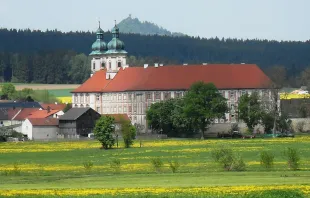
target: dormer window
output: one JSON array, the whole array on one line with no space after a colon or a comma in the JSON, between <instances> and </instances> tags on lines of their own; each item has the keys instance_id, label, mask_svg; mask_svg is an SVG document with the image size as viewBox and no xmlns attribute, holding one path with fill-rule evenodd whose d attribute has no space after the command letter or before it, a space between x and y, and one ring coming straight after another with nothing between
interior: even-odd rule
<instances>
[{"instance_id":1,"label":"dormer window","mask_svg":"<svg viewBox=\"0 0 310 198\"><path fill-rule=\"evenodd\" d=\"M113 63L109 62L109 68L111 71L112 64Z\"/></svg>"},{"instance_id":2,"label":"dormer window","mask_svg":"<svg viewBox=\"0 0 310 198\"><path fill-rule=\"evenodd\" d=\"M102 68L105 68L105 62L102 63Z\"/></svg>"},{"instance_id":3,"label":"dormer window","mask_svg":"<svg viewBox=\"0 0 310 198\"><path fill-rule=\"evenodd\" d=\"M121 65L121 62L118 62L118 66L120 69Z\"/></svg>"},{"instance_id":4,"label":"dormer window","mask_svg":"<svg viewBox=\"0 0 310 198\"><path fill-rule=\"evenodd\" d=\"M95 70L95 62L93 62L93 70Z\"/></svg>"}]
</instances>

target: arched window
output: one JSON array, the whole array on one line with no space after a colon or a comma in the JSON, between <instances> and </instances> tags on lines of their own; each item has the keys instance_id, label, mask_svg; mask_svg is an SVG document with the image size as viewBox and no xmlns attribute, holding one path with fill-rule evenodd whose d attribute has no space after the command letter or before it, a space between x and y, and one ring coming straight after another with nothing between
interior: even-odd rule
<instances>
[{"instance_id":1,"label":"arched window","mask_svg":"<svg viewBox=\"0 0 310 198\"><path fill-rule=\"evenodd\" d=\"M121 62L118 62L118 67L121 67Z\"/></svg>"}]
</instances>

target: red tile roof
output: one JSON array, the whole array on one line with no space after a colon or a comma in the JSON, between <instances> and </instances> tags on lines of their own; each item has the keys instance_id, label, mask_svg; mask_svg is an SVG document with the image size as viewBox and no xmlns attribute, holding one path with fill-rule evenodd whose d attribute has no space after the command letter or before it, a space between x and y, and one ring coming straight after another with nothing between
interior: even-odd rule
<instances>
[{"instance_id":1,"label":"red tile roof","mask_svg":"<svg viewBox=\"0 0 310 198\"><path fill-rule=\"evenodd\" d=\"M32 113L39 110L38 108L25 108L21 110L18 114L13 120L24 120L32 114L30 113Z\"/></svg>"},{"instance_id":2,"label":"red tile roof","mask_svg":"<svg viewBox=\"0 0 310 198\"><path fill-rule=\"evenodd\" d=\"M118 123L122 120L120 119L124 119L126 121L130 121L130 120L127 114L102 114L102 116L110 116L114 118L116 123Z\"/></svg>"},{"instance_id":3,"label":"red tile roof","mask_svg":"<svg viewBox=\"0 0 310 198\"><path fill-rule=\"evenodd\" d=\"M212 82L219 89L244 89L267 88L271 81L256 64L210 64L208 65L165 66L142 68L144 67L131 67L120 70L113 80L106 80L105 76L107 71L103 70L97 71L93 76L79 87L73 91L73 93L86 92L116 92L141 90L187 90L194 82L203 81L207 83Z\"/></svg>"},{"instance_id":4,"label":"red tile roof","mask_svg":"<svg viewBox=\"0 0 310 198\"><path fill-rule=\"evenodd\" d=\"M102 71L97 72L90 78L80 86L72 92L100 92L108 85L111 80L106 80L106 74L105 70L100 70Z\"/></svg>"},{"instance_id":5,"label":"red tile roof","mask_svg":"<svg viewBox=\"0 0 310 198\"><path fill-rule=\"evenodd\" d=\"M8 110L8 120L10 120L16 116L14 115L17 115L21 109L19 108L11 108L9 109Z\"/></svg>"},{"instance_id":6,"label":"red tile roof","mask_svg":"<svg viewBox=\"0 0 310 198\"><path fill-rule=\"evenodd\" d=\"M58 126L59 122L59 120L55 118L28 118L28 119L34 127L35 126Z\"/></svg>"},{"instance_id":7,"label":"red tile roof","mask_svg":"<svg viewBox=\"0 0 310 198\"><path fill-rule=\"evenodd\" d=\"M42 108L44 109L48 109L48 105L49 106L51 110L61 110L65 109L66 105L67 104L56 104L52 103L50 104L41 104Z\"/></svg>"},{"instance_id":8,"label":"red tile roof","mask_svg":"<svg viewBox=\"0 0 310 198\"><path fill-rule=\"evenodd\" d=\"M46 118L50 116L51 116L56 113L60 111L58 110L50 110L50 112L49 112L46 110L38 110L33 112L32 111L31 115L30 115L26 118Z\"/></svg>"}]
</instances>

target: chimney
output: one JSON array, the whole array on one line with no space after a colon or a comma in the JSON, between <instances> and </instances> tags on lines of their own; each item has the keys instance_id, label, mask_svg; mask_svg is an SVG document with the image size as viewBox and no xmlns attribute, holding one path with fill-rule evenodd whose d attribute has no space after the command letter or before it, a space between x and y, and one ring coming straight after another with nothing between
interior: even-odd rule
<instances>
[{"instance_id":1,"label":"chimney","mask_svg":"<svg viewBox=\"0 0 310 198\"><path fill-rule=\"evenodd\" d=\"M157 67L158 67L158 63L154 63L154 66Z\"/></svg>"},{"instance_id":2,"label":"chimney","mask_svg":"<svg viewBox=\"0 0 310 198\"><path fill-rule=\"evenodd\" d=\"M50 112L51 109L49 105L47 108L47 113L51 113Z\"/></svg>"},{"instance_id":3,"label":"chimney","mask_svg":"<svg viewBox=\"0 0 310 198\"><path fill-rule=\"evenodd\" d=\"M159 64L159 66L165 66L163 64Z\"/></svg>"},{"instance_id":4,"label":"chimney","mask_svg":"<svg viewBox=\"0 0 310 198\"><path fill-rule=\"evenodd\" d=\"M145 70L148 66L148 64L144 64L144 65Z\"/></svg>"},{"instance_id":5,"label":"chimney","mask_svg":"<svg viewBox=\"0 0 310 198\"><path fill-rule=\"evenodd\" d=\"M207 65L209 63L202 63L203 65Z\"/></svg>"},{"instance_id":6,"label":"chimney","mask_svg":"<svg viewBox=\"0 0 310 198\"><path fill-rule=\"evenodd\" d=\"M185 64L185 66L189 64L187 63L183 63L184 66Z\"/></svg>"}]
</instances>

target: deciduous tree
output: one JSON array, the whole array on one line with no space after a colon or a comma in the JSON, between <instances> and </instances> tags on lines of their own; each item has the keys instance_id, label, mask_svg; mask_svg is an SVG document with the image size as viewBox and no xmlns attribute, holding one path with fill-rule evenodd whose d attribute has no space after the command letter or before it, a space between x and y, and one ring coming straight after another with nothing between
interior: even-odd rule
<instances>
[{"instance_id":1,"label":"deciduous tree","mask_svg":"<svg viewBox=\"0 0 310 198\"><path fill-rule=\"evenodd\" d=\"M121 131L124 142L125 148L129 148L132 145L136 135L136 128L130 123L132 122L122 119L121 122Z\"/></svg>"},{"instance_id":2,"label":"deciduous tree","mask_svg":"<svg viewBox=\"0 0 310 198\"><path fill-rule=\"evenodd\" d=\"M254 92L250 95L248 94L242 95L239 99L239 103L238 107L239 113L239 118L245 122L248 128L252 133L254 128L258 123L259 125L262 116L262 112L261 105L259 101L259 98L258 93Z\"/></svg>"},{"instance_id":3,"label":"deciduous tree","mask_svg":"<svg viewBox=\"0 0 310 198\"><path fill-rule=\"evenodd\" d=\"M97 121L94 130L94 135L97 140L102 144L102 148L106 149L110 149L115 144L115 140L113 136L113 134L115 131L115 127L114 118L109 116L103 116L98 120Z\"/></svg>"},{"instance_id":4,"label":"deciduous tree","mask_svg":"<svg viewBox=\"0 0 310 198\"><path fill-rule=\"evenodd\" d=\"M188 119L190 118L194 128L201 132L201 138L204 139L204 133L208 126L211 125L216 118L222 118L228 110L226 100L218 91L214 84L210 83L207 84L203 82L195 82L190 88L184 97L184 112Z\"/></svg>"}]
</instances>

